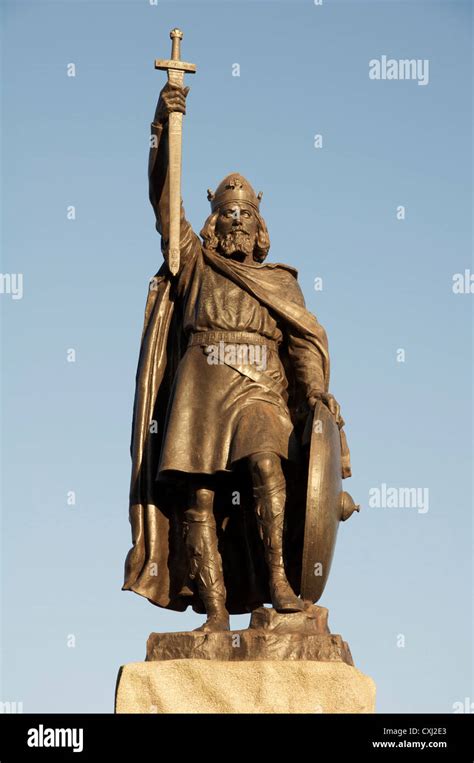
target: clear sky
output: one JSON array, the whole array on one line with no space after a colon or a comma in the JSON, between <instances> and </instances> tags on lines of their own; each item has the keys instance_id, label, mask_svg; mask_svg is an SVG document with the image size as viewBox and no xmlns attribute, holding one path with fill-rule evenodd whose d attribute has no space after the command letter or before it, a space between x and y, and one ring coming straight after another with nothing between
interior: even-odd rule
<instances>
[{"instance_id":1,"label":"clear sky","mask_svg":"<svg viewBox=\"0 0 474 763\"><path fill-rule=\"evenodd\" d=\"M330 580L320 603L329 609L331 629L349 642L356 666L376 680L378 712L447 712L474 695L472 683L472 294L453 293L453 275L471 268L471 6L469 2L348 2L303 0L230 2L122 0L84 1L3 0L2 274L23 274L22 299L3 289L2 555L3 701L22 702L24 711L112 712L116 674L121 664L144 659L148 633L196 628L202 616L167 612L122 589L124 559L131 543L128 518L129 446L134 381L148 280L161 263L160 246L148 200L146 174L149 124L165 74L153 70L153 58L169 56L169 30L176 25L184 29L183 58L198 65L192 78L184 129L183 196L187 215L198 232L209 211L206 192L231 171L241 172L264 194L261 208L273 240L269 259L297 266L307 304L328 331L332 364L331 390L342 405L355 475L343 484L363 508L341 527ZM429 80L369 79L369 61L419 59ZM416 488L429 500L410 507L370 506L370 490ZM246 627L248 617L233 617L232 627ZM68 503L68 491L75 491L75 506ZM315 291L315 278L322 278L323 290ZM66 76L72 62L77 76Z\"/></svg>"}]
</instances>

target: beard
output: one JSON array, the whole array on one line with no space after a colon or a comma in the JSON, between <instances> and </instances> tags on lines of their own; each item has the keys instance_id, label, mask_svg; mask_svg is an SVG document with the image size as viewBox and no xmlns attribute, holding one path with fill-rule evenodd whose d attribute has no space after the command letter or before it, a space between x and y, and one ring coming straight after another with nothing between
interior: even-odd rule
<instances>
[{"instance_id":1,"label":"beard","mask_svg":"<svg viewBox=\"0 0 474 763\"><path fill-rule=\"evenodd\" d=\"M231 256L235 254L245 255L245 256L253 254L255 245L255 241L245 230L235 230L237 231L232 231L225 235L219 236L218 242L218 247L222 254L226 256Z\"/></svg>"}]
</instances>

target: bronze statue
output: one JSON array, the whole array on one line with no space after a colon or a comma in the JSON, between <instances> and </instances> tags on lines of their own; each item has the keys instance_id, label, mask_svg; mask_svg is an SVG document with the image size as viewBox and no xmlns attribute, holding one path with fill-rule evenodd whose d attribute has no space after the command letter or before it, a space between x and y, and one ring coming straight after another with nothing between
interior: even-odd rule
<instances>
[{"instance_id":1,"label":"bronze statue","mask_svg":"<svg viewBox=\"0 0 474 763\"><path fill-rule=\"evenodd\" d=\"M126 559L124 590L132 590L161 607L183 611L190 605L208 618L198 631L229 630L229 613L248 613L269 602L278 613L301 613L307 601L320 598L329 571L338 523L357 509L349 495L341 491L341 479L350 476L350 460L339 405L329 391L329 355L325 330L306 308L294 267L266 261L271 241L260 209L261 197L237 171L226 176L213 192L208 190L211 212L198 236L186 219L179 191L181 122L189 88L183 86L183 73L196 68L180 61L179 44L182 34L173 29L173 58L155 65L168 70L169 80L162 90L151 127L152 139L149 162L149 191L165 261L150 283L137 373L131 444L132 466L130 505L133 545Z\"/></svg>"}]
</instances>

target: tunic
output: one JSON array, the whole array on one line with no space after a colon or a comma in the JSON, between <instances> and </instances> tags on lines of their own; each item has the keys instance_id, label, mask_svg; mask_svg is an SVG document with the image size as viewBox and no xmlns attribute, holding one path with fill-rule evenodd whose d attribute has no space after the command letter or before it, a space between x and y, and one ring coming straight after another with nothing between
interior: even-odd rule
<instances>
[{"instance_id":1,"label":"tunic","mask_svg":"<svg viewBox=\"0 0 474 763\"><path fill-rule=\"evenodd\" d=\"M159 469L160 473L169 470L210 474L231 469L233 463L251 454L263 451L272 451L284 458L297 458L296 442L286 399L287 379L278 353L271 342L265 346L265 354L254 356L261 361L253 365L261 366L265 357L265 375L271 378L278 390L270 396L266 387L222 362L211 363L212 356L206 352L207 344L188 347L177 369L170 397ZM184 331L189 335L194 332L211 331L223 332L221 341L225 341L225 332L251 332L280 344L283 334L269 310L248 293L206 264L199 252L192 280L184 296Z\"/></svg>"},{"instance_id":2,"label":"tunic","mask_svg":"<svg viewBox=\"0 0 474 763\"><path fill-rule=\"evenodd\" d=\"M198 332L222 332L221 337L225 342L226 332L231 332L236 343L235 332L244 332L255 336L258 343L269 341L265 348L265 367L262 371L272 390L252 373L253 378L222 362L211 363L207 343L188 345L175 374L168 405L157 477L162 480L174 472L214 474L231 470L235 462L256 452L271 451L286 459L297 460L298 446L287 403L287 380L277 347L285 340L296 361L296 369L301 371L301 381L309 388L323 388L322 367L314 368L311 382L306 379L312 370L297 362L301 344L259 300L211 266L203 257L201 243L186 219L181 204L180 264L178 293L181 301L184 332L189 339ZM157 231L162 235L162 247L166 247L169 227L167 148L167 130L161 126L152 124L152 132L155 136L155 147L150 150L150 199L155 211ZM247 268L255 269L268 267L260 264L245 264ZM192 274L185 277L186 270Z\"/></svg>"}]
</instances>

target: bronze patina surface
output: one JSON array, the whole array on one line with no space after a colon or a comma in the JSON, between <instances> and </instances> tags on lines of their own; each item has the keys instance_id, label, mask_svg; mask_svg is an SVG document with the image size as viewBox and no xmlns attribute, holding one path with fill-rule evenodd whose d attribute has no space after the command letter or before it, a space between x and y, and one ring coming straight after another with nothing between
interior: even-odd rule
<instances>
[{"instance_id":1,"label":"bronze patina surface","mask_svg":"<svg viewBox=\"0 0 474 763\"><path fill-rule=\"evenodd\" d=\"M308 467L306 515L305 520L300 594L303 598L315 602L319 600L324 590L329 574L333 557L339 523L346 520L354 511L360 511L349 494L342 490L342 476L340 438L339 428L334 417L322 401L318 401L314 409L313 417L308 416L308 425L311 425L311 434Z\"/></svg>"},{"instance_id":2,"label":"bronze patina surface","mask_svg":"<svg viewBox=\"0 0 474 763\"><path fill-rule=\"evenodd\" d=\"M355 507L340 481L350 475L350 459L338 402L329 392L329 355L326 331L307 309L294 266L267 261L271 241L261 210L262 192L256 194L250 182L236 171L229 174L207 195L212 209L198 236L187 219L180 195L182 117L185 113L188 88L183 87L183 75L196 69L180 60L179 43L183 33L173 29L173 58L155 63L169 72L169 81L161 91L151 129L149 165L149 197L154 210L164 262L150 282L138 364L131 439L132 473L130 491L130 518L133 544L126 559L123 590L132 590L161 607L183 612L188 606L208 617L196 634L229 631L229 613L258 612L244 641L247 658L264 653L270 639L283 638L280 654L334 654L325 634L314 630L295 646L294 623L305 632L317 624L315 616L308 621L308 606L320 598L328 576L339 521L348 517ZM263 604L271 604L280 626L270 630ZM293 631L281 627L281 617L293 621ZM340 642L336 659L349 660ZM173 652L173 634L168 634L167 648ZM290 215L288 225L301 224ZM314 426L322 420L321 433Z\"/></svg>"}]
</instances>

